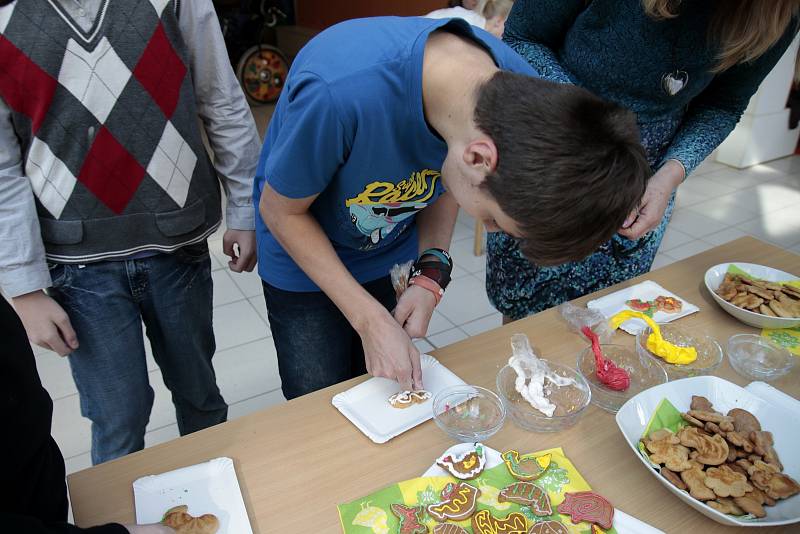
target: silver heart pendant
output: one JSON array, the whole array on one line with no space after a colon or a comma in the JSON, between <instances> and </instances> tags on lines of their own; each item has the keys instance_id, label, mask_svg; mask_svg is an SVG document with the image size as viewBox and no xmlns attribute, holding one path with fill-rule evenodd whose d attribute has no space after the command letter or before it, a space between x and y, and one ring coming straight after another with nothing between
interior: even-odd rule
<instances>
[{"instance_id":1,"label":"silver heart pendant","mask_svg":"<svg viewBox=\"0 0 800 534\"><path fill-rule=\"evenodd\" d=\"M688 83L689 76L687 72L682 70L678 70L671 73L667 73L662 76L662 88L668 95L673 96L685 88Z\"/></svg>"}]
</instances>

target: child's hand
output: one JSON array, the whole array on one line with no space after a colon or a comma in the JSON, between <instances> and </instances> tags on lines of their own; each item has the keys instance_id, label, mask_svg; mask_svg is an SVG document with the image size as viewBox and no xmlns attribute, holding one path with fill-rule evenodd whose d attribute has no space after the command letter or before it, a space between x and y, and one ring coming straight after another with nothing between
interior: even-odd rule
<instances>
[{"instance_id":1,"label":"child's hand","mask_svg":"<svg viewBox=\"0 0 800 534\"><path fill-rule=\"evenodd\" d=\"M411 285L402 294L393 313L394 317L412 339L426 336L428 326L436 303L436 299L431 291L418 286Z\"/></svg>"},{"instance_id":2,"label":"child's hand","mask_svg":"<svg viewBox=\"0 0 800 534\"><path fill-rule=\"evenodd\" d=\"M619 234L631 240L637 240L660 224L673 192L683 180L684 174L682 165L673 159L664 164L649 180L638 209L633 211L624 222Z\"/></svg>"},{"instance_id":3,"label":"child's hand","mask_svg":"<svg viewBox=\"0 0 800 534\"><path fill-rule=\"evenodd\" d=\"M407 334L388 313L383 313L378 316L374 316L367 324L365 329L359 332L362 340L367 370L370 375L384 377L398 381L402 390L414 390L423 389L422 375L420 364L420 354Z\"/></svg>"}]
</instances>

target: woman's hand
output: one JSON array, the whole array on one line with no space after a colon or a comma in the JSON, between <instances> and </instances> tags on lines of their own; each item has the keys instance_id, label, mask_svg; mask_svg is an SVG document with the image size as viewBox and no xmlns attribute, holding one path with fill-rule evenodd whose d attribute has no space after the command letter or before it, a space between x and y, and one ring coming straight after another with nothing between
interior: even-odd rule
<instances>
[{"instance_id":1,"label":"woman's hand","mask_svg":"<svg viewBox=\"0 0 800 534\"><path fill-rule=\"evenodd\" d=\"M618 234L632 240L637 240L650 231L657 227L662 219L672 194L684 179L685 173L683 166L677 160L668 160L649 180L644 194L638 208L630 213Z\"/></svg>"}]
</instances>

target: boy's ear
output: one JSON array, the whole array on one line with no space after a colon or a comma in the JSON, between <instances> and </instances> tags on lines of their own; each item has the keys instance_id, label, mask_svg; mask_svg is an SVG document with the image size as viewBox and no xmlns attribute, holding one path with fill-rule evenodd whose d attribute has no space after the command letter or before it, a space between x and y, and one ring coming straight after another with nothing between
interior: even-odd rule
<instances>
[{"instance_id":1,"label":"boy's ear","mask_svg":"<svg viewBox=\"0 0 800 534\"><path fill-rule=\"evenodd\" d=\"M481 137L470 142L464 149L463 158L465 164L467 165L473 186L478 186L484 181L485 177L495 171L498 161L498 156L497 149L493 141L487 137Z\"/></svg>"}]
</instances>

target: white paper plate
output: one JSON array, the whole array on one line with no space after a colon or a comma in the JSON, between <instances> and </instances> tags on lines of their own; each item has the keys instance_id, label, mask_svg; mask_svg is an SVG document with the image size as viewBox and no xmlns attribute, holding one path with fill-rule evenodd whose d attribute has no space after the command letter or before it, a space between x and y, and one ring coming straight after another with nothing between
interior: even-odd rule
<instances>
[{"instance_id":1,"label":"white paper plate","mask_svg":"<svg viewBox=\"0 0 800 534\"><path fill-rule=\"evenodd\" d=\"M660 530L655 528L615 508L613 522L613 526L619 534L665 534ZM503 461L500 452L484 445L484 449L486 457L486 464L485 469L489 469L501 464ZM450 474L435 463L422 474L423 477L447 476ZM474 445L469 443L462 443L449 448L443 454L448 454L452 455L461 454L469 450Z\"/></svg>"},{"instance_id":2,"label":"white paper plate","mask_svg":"<svg viewBox=\"0 0 800 534\"><path fill-rule=\"evenodd\" d=\"M711 295L720 306L724 310L737 319L746 324L759 328L779 329L800 326L800 318L794 318L772 317L741 308L721 298L716 292L723 280L728 268L732 264L754 277L767 281L780 282L796 280L800 277L762 265L738 262L718 264L706 271L704 278L704 282Z\"/></svg>"},{"instance_id":3,"label":"white paper plate","mask_svg":"<svg viewBox=\"0 0 800 534\"><path fill-rule=\"evenodd\" d=\"M209 513L215 515L220 521L219 534L253 534L242 496L232 458L221 457L202 464L198 464L161 474L142 477L133 482L136 517L137 524L157 523L161 521L165 512L174 506L187 505L189 514L198 516Z\"/></svg>"},{"instance_id":4,"label":"white paper plate","mask_svg":"<svg viewBox=\"0 0 800 534\"><path fill-rule=\"evenodd\" d=\"M796 480L800 480L800 450L797 445L800 441L800 426L789 422L798 420L798 408L788 410L784 402L770 402L748 390L718 377L702 376L679 380L656 386L638 394L626 402L616 415L616 421L634 454L656 478L666 488L696 510L719 523L734 526L757 526L761 527L784 525L800 522L800 495L781 501L775 506L766 508L766 518L748 520L721 513L693 498L686 492L679 489L662 477L638 451L637 444L659 403L666 397L679 411L688 411L692 395L704 396L713 403L715 409L724 413L733 408L742 408L752 413L759 421L763 429L772 432L775 442L774 446L784 466L784 472ZM764 388L758 387L751 388L757 391Z\"/></svg>"},{"instance_id":5,"label":"white paper plate","mask_svg":"<svg viewBox=\"0 0 800 534\"><path fill-rule=\"evenodd\" d=\"M375 443L383 443L404 432L432 418L433 414L432 406L434 397L443 388L466 383L428 354L421 354L421 367L425 389L432 394L431 400L403 409L393 408L388 402L389 397L400 390L397 381L384 378L374 377L334 396L331 403L361 431Z\"/></svg>"},{"instance_id":6,"label":"white paper plate","mask_svg":"<svg viewBox=\"0 0 800 534\"><path fill-rule=\"evenodd\" d=\"M607 319L624 310L632 310L625 302L636 298L645 301L653 300L659 296L668 296L680 300L682 304L681 312L670 314L660 311L654 313L653 320L658 323L668 323L699 311L698 307L664 288L655 282L647 280L638 284L615 292L587 303L587 308L599 310ZM647 326L645 322L639 319L631 319L622 323L620 328L631 335L636 335Z\"/></svg>"}]
</instances>

